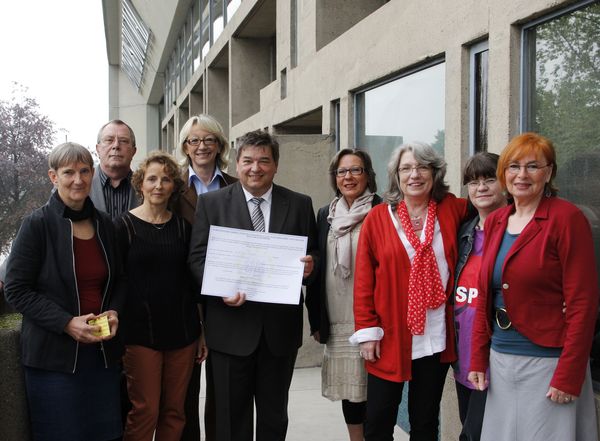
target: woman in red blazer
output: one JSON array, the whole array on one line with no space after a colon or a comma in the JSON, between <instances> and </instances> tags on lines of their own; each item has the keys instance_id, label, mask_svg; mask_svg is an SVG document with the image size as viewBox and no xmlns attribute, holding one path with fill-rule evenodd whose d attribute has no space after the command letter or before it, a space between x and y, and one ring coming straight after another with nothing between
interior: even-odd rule
<instances>
[{"instance_id":1,"label":"woman in red blazer","mask_svg":"<svg viewBox=\"0 0 600 441\"><path fill-rule=\"evenodd\" d=\"M589 365L589 357L598 305L598 281L590 226L582 212L574 205L557 197L553 181L557 171L556 154L551 141L535 133L525 133L514 138L502 152L496 175L514 200L514 204L492 213L485 222L486 234L480 279L479 303L473 331L470 380L480 390L487 388L486 368L490 369L489 387L481 440L597 440L597 429ZM567 310L563 314L563 301Z\"/></svg>"},{"instance_id":2,"label":"woman in red blazer","mask_svg":"<svg viewBox=\"0 0 600 441\"><path fill-rule=\"evenodd\" d=\"M445 378L449 365L456 357L451 299L457 255L457 230L466 213L466 201L448 193L448 187L444 182L446 164L442 157L429 145L419 143L403 144L394 151L388 166L389 188L385 195L385 203L373 208L364 220L357 249L354 292L355 333L350 342L360 343L360 352L366 363L368 375L365 440L391 440L401 397L404 381L410 381L408 404L412 440L437 440L439 407Z\"/></svg>"}]
</instances>

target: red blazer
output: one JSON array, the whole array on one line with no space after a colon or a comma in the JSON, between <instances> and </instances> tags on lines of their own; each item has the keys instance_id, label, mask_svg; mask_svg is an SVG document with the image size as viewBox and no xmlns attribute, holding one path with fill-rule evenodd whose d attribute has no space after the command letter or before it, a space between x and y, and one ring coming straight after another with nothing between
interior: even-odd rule
<instances>
[{"instance_id":1,"label":"red blazer","mask_svg":"<svg viewBox=\"0 0 600 441\"><path fill-rule=\"evenodd\" d=\"M381 358L374 363L366 362L367 371L376 376L390 381L401 382L411 379L412 351L412 336L407 326L408 290L408 282L411 263L390 217L387 204L380 204L371 210L364 221L359 238L356 257L356 269L354 285L354 313L356 330L371 327L382 327L385 335L381 341ZM458 228L466 214L466 200L457 198L449 193L437 207L437 219L440 225L445 254L450 272L447 288L448 302L446 306L446 349L442 354L442 362L453 362L456 358L452 297L454 273L458 255L457 244L457 234Z\"/></svg>"},{"instance_id":2,"label":"red blazer","mask_svg":"<svg viewBox=\"0 0 600 441\"><path fill-rule=\"evenodd\" d=\"M571 203L555 197L543 197L532 219L522 232L507 255L502 270L503 295L508 314L517 330L536 344L548 347L563 347L562 352L550 385L567 393L578 396L585 377L598 309L598 281L590 225L581 211ZM509 216L514 212L514 205L494 211L485 221L486 235L480 277L479 303L473 329L471 371L484 372L488 368L493 296L491 285L494 263L507 226ZM561 311L566 302L566 315Z\"/></svg>"}]
</instances>

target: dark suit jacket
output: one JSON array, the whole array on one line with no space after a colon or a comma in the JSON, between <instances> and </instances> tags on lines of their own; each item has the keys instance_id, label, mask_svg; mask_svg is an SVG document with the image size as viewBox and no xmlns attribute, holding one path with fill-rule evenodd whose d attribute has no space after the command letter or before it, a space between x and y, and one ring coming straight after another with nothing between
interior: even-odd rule
<instances>
[{"instance_id":1,"label":"dark suit jacket","mask_svg":"<svg viewBox=\"0 0 600 441\"><path fill-rule=\"evenodd\" d=\"M198 196L194 187L188 186L189 174L189 170L188 167L182 175L185 184L178 198L173 203L173 211L182 217L192 225L193 225ZM238 181L238 179L221 171L222 175L218 177L220 188L222 188L232 184Z\"/></svg>"},{"instance_id":2,"label":"dark suit jacket","mask_svg":"<svg viewBox=\"0 0 600 441\"><path fill-rule=\"evenodd\" d=\"M331 226L327 220L329 212L329 203L327 205L319 209L317 217L319 260L319 265L314 268L318 273L316 282L307 287L307 295L306 302L308 311L311 334L319 330L319 342L323 344L327 342L330 331L330 325L329 316L327 308L326 283L327 239ZM375 193L371 206L376 206L382 202L382 198Z\"/></svg>"},{"instance_id":3,"label":"dark suit jacket","mask_svg":"<svg viewBox=\"0 0 600 441\"><path fill-rule=\"evenodd\" d=\"M303 304L302 295L298 305L271 304L248 301L239 307L231 307L225 304L220 297L205 296L205 323L206 339L209 349L237 356L248 356L257 348L263 333L270 350L276 356L286 356L294 354L302 344ZM189 264L193 275L201 287L210 225L250 230L253 229L249 211L240 182L216 191L202 194L198 200L190 247ZM316 234L316 226L311 198L274 184L273 189L269 232L308 236L308 254L313 255L316 262L318 257ZM304 283L310 283L315 277L310 277Z\"/></svg>"}]
</instances>

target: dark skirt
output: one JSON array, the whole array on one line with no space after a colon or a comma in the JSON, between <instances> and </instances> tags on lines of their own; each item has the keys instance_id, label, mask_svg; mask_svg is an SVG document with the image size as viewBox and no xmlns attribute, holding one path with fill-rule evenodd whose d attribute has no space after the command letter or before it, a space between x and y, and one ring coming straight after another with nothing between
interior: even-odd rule
<instances>
[{"instance_id":1,"label":"dark skirt","mask_svg":"<svg viewBox=\"0 0 600 441\"><path fill-rule=\"evenodd\" d=\"M103 441L112 440L121 436L122 432L119 385L120 381L120 367L105 368L102 353L99 345L80 345L75 375L28 367L25 367L25 377L30 415L32 433L34 441Z\"/></svg>"}]
</instances>

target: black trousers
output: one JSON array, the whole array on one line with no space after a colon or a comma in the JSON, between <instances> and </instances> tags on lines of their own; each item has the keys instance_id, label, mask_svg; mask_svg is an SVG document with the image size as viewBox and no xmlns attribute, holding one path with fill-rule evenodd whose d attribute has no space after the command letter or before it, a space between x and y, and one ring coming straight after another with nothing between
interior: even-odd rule
<instances>
[{"instance_id":1,"label":"black trousers","mask_svg":"<svg viewBox=\"0 0 600 441\"><path fill-rule=\"evenodd\" d=\"M412 378L409 382L408 403L409 420L411 428L410 441L438 441L440 402L443 390L445 379L449 364L440 362L440 353L412 361ZM367 418L365 428L365 441L392 441L397 417L398 407L401 401L403 387L404 383L390 381L368 374L367 401Z\"/></svg>"},{"instance_id":2,"label":"black trousers","mask_svg":"<svg viewBox=\"0 0 600 441\"><path fill-rule=\"evenodd\" d=\"M288 424L288 397L297 351L288 356L277 356L271 353L263 336L256 350L248 356L237 356L212 350L210 360L213 370L216 419L216 441L253 441L253 427L254 405L256 406L256 441L285 441Z\"/></svg>"},{"instance_id":3,"label":"black trousers","mask_svg":"<svg viewBox=\"0 0 600 441\"><path fill-rule=\"evenodd\" d=\"M487 390L481 391L470 389L458 382L455 382L459 408L460 419L463 426L459 439L461 441L478 441L480 440L486 400L487 394Z\"/></svg>"}]
</instances>

